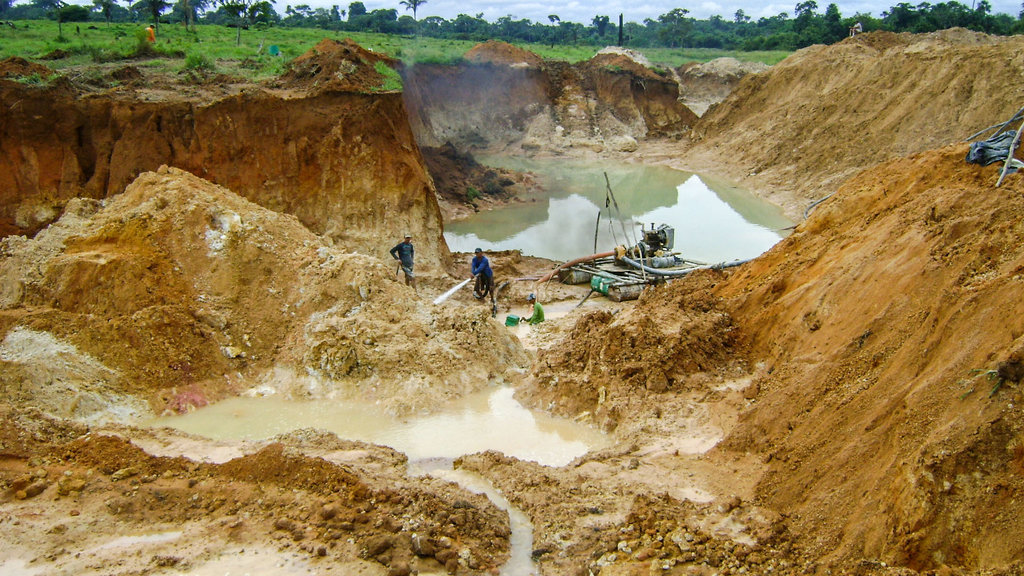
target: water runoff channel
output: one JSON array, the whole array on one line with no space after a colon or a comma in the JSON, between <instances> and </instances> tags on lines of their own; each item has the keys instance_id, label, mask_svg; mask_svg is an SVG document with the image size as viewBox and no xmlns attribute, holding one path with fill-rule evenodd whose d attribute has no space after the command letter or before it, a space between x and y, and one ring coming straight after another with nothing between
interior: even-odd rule
<instances>
[{"instance_id":1,"label":"water runoff channel","mask_svg":"<svg viewBox=\"0 0 1024 576\"><path fill-rule=\"evenodd\" d=\"M755 257L775 244L791 224L776 207L740 190L698 175L665 168L638 165L492 158L483 160L490 165L534 172L549 192L448 225L445 236L451 250L469 252L478 246L488 250L520 249L524 254L564 261L593 252L595 215L604 207L606 175L623 213L635 225L655 223L672 225L676 230L676 250L689 257L715 262ZM492 387L481 393L469 396L432 415L398 420L373 404L353 402L293 401L274 396L231 398L184 415L157 418L146 424L169 427L217 440L262 440L303 428L315 428L333 432L341 438L388 446L407 455L409 475L429 475L455 482L469 490L487 495L495 505L509 513L511 528L511 559L502 567L501 576L530 576L538 573L532 558L532 526L528 518L482 477L453 468L452 461L461 456L489 450L550 466L564 466L590 451L610 445L611 439L590 427L524 408L514 399L511 387ZM611 242L612 232L602 226L597 242Z\"/></svg>"}]
</instances>

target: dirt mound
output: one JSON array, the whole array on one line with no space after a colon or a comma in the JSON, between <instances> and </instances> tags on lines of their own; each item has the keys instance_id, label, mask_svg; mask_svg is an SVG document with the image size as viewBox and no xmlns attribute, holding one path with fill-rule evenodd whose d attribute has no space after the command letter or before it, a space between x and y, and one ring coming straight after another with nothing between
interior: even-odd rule
<instances>
[{"instance_id":1,"label":"dirt mound","mask_svg":"<svg viewBox=\"0 0 1024 576\"><path fill-rule=\"evenodd\" d=\"M31 62L19 57L10 57L0 61L0 78L15 78L37 76L44 78L48 78L57 73L49 67Z\"/></svg>"},{"instance_id":2,"label":"dirt mound","mask_svg":"<svg viewBox=\"0 0 1024 576\"><path fill-rule=\"evenodd\" d=\"M763 72L769 69L767 65L757 62L743 62L730 57L713 59L705 63L695 63L681 67L678 71L680 90L680 99L692 110L699 115L703 115L711 105L721 102L733 91L745 75Z\"/></svg>"},{"instance_id":3,"label":"dirt mound","mask_svg":"<svg viewBox=\"0 0 1024 576\"><path fill-rule=\"evenodd\" d=\"M692 166L714 165L718 171L761 191L797 218L811 199L825 195L862 169L884 161L956 142L983 128L1011 117L1024 99L1024 86L1015 80L1024 74L1024 64L1018 56L1024 49L1024 37L992 37L962 30L916 35L879 32L859 35L830 46L814 46L801 50L764 73L746 77L727 99L706 113L691 133L695 146L686 155Z\"/></svg>"},{"instance_id":4,"label":"dirt mound","mask_svg":"<svg viewBox=\"0 0 1024 576\"><path fill-rule=\"evenodd\" d=\"M491 40L475 46L465 53L464 59L469 62L480 64L487 63L523 67L539 68L543 62L540 56L522 48L500 41Z\"/></svg>"},{"instance_id":5,"label":"dirt mound","mask_svg":"<svg viewBox=\"0 0 1024 576\"><path fill-rule=\"evenodd\" d=\"M756 450L769 460L770 470L758 489L762 501L787 517L809 555L824 557L861 556L922 570L958 565L971 570L997 569L1024 560L1024 543L1004 535L1024 531L1024 503L1010 495L1022 492L1022 392L1011 369L1024 348L1024 305L1019 297L1024 259L1024 176L1017 174L995 189L999 167L965 164L966 145L957 145L886 163L849 181L788 238L717 287L755 360L764 361L757 400L722 447L743 453Z\"/></svg>"},{"instance_id":6,"label":"dirt mound","mask_svg":"<svg viewBox=\"0 0 1024 576\"><path fill-rule=\"evenodd\" d=\"M0 268L0 326L6 335L0 348L3 381L16 402L39 403L56 414L83 418L113 416L133 405L122 397L137 395L158 411L193 406L247 389L315 397L354 397L377 400L395 412L429 410L447 399L478 389L505 371L527 363L523 350L485 310L464 311L431 307L395 281L394 273L375 258L344 252L308 231L294 218L270 212L222 188L177 169L144 174L123 193L106 202L74 201L60 220L32 240L11 236L4 241Z\"/></svg>"},{"instance_id":7,"label":"dirt mound","mask_svg":"<svg viewBox=\"0 0 1024 576\"><path fill-rule=\"evenodd\" d=\"M311 49L291 62L289 70L280 79L280 84L283 88L310 90L315 93L332 92L345 92L368 93L381 91L385 83L385 77L376 69L379 62L393 69L398 62L386 56L364 48L349 39L340 42L335 40L324 39Z\"/></svg>"},{"instance_id":8,"label":"dirt mound","mask_svg":"<svg viewBox=\"0 0 1024 576\"><path fill-rule=\"evenodd\" d=\"M405 478L404 460L384 448L318 437L311 446L297 433L221 464L150 455L118 435L67 430L67 425L0 405L0 438L32 438L27 444L5 444L5 457L0 465L0 495L6 511L20 519L5 528L5 548L0 563L5 572L30 559L34 569L50 573L96 573L101 565L104 573L120 575L163 572L168 569L216 573L246 569L246 573L265 573L268 557L287 565L336 569L343 573L392 573L474 570L483 573L497 568L508 556L509 518L483 496L432 480ZM329 447L329 456L346 458L346 465L299 452L299 445L306 451ZM40 551L58 550L74 541L76 553L55 552L36 557ZM230 565L218 570L224 556L231 557Z\"/></svg>"},{"instance_id":9,"label":"dirt mound","mask_svg":"<svg viewBox=\"0 0 1024 576\"><path fill-rule=\"evenodd\" d=\"M708 372L719 370L719 377L729 372L725 368L734 362L742 373L743 355L736 345L732 319L718 308L710 290L719 279L716 274L706 274L682 286L662 287L645 291L636 307L615 315L605 311L592 313L580 319L562 341L539 354L528 390L522 394L534 405L545 406L564 416L575 417L586 414L604 429L614 429L621 419L630 418L661 395L674 395L691 388L707 386Z\"/></svg>"},{"instance_id":10,"label":"dirt mound","mask_svg":"<svg viewBox=\"0 0 1024 576\"><path fill-rule=\"evenodd\" d=\"M652 69L640 62L630 55L618 53L598 53L588 61L589 65L594 67L616 72L625 71L639 79L660 80L664 80L664 77L658 74Z\"/></svg>"},{"instance_id":11,"label":"dirt mound","mask_svg":"<svg viewBox=\"0 0 1024 576\"><path fill-rule=\"evenodd\" d=\"M624 56L632 60L639 65L650 68L652 65L650 61L641 53L635 50L630 49L617 46L608 46L597 52L596 56L611 54Z\"/></svg>"},{"instance_id":12,"label":"dirt mound","mask_svg":"<svg viewBox=\"0 0 1024 576\"><path fill-rule=\"evenodd\" d=\"M679 100L679 89L674 79L639 64L631 56L615 53L603 54L590 61L574 64L529 59L530 64L516 65L481 66L477 62L519 62L520 55L490 59L490 52L519 54L513 47L497 42L481 44L467 55L468 63L455 66L417 65L403 69L405 101L418 142L424 146L440 146L450 141L460 150L479 149L539 152L636 151L639 140L652 136L680 137L698 118Z\"/></svg>"}]
</instances>

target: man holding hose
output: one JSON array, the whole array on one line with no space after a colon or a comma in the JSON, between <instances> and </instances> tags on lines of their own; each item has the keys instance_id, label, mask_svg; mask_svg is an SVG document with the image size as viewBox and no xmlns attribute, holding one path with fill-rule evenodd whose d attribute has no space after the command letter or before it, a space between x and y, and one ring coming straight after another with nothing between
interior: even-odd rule
<instances>
[{"instance_id":1,"label":"man holding hose","mask_svg":"<svg viewBox=\"0 0 1024 576\"><path fill-rule=\"evenodd\" d=\"M481 248L476 248L474 257L471 261L471 273L476 281L474 287L474 296L480 301L493 291L493 272L488 261Z\"/></svg>"}]
</instances>

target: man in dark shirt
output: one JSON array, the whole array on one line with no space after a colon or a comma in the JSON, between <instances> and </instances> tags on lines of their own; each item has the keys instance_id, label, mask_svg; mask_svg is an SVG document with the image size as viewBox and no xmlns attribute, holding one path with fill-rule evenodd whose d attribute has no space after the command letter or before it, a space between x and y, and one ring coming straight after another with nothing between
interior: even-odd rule
<instances>
[{"instance_id":1,"label":"man in dark shirt","mask_svg":"<svg viewBox=\"0 0 1024 576\"><path fill-rule=\"evenodd\" d=\"M400 261L401 268L405 275L405 281L406 285L411 286L415 291L416 287L416 283L413 271L414 261L414 248L411 241L411 234L406 234L403 242L398 244L390 250L390 253L395 259Z\"/></svg>"},{"instance_id":2,"label":"man in dark shirt","mask_svg":"<svg viewBox=\"0 0 1024 576\"><path fill-rule=\"evenodd\" d=\"M471 273L476 280L474 286L474 296L480 301L493 291L493 272L488 261L481 248L476 248L474 257L471 262Z\"/></svg>"}]
</instances>

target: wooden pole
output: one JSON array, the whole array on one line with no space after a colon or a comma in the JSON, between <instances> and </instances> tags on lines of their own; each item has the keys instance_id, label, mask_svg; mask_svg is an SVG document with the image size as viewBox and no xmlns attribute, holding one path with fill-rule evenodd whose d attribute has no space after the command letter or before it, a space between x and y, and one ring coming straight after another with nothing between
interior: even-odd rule
<instances>
[{"instance_id":1,"label":"wooden pole","mask_svg":"<svg viewBox=\"0 0 1024 576\"><path fill-rule=\"evenodd\" d=\"M1015 150L1021 136L1021 131L1024 130L1024 122L1022 122L1018 129L1012 142L1009 148L1009 151L999 178L995 187L999 187L1007 174L1013 159Z\"/></svg>"}]
</instances>

